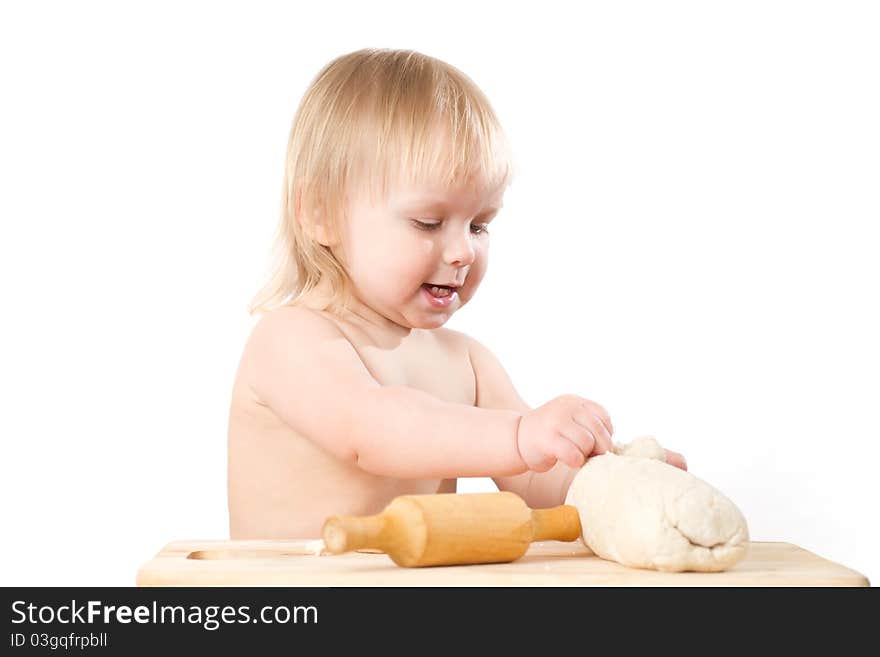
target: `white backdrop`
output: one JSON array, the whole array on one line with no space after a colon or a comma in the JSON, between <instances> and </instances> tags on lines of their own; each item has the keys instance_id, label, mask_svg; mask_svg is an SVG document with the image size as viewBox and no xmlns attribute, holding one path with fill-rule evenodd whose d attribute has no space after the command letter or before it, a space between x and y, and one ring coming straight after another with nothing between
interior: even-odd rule
<instances>
[{"instance_id":1,"label":"white backdrop","mask_svg":"<svg viewBox=\"0 0 880 657\"><path fill-rule=\"evenodd\" d=\"M277 212L287 134L299 99L317 70L335 56L363 47L412 48L459 66L487 93L507 130L521 170L492 229L491 266L480 292L448 325L480 339L498 355L526 401L535 406L568 391L597 400L610 411L620 442L646 432L687 456L691 471L727 494L746 514L753 540L791 542L878 579L880 336L878 240L880 161L880 8L872 2L614 2L600 3L374 2L275 3L4 3L0 12L0 189L2 310L0 350L2 585L132 585L137 568L171 539L227 538L225 435L231 383L251 321L245 309L264 272ZM490 479L462 480L462 492L493 489Z\"/></svg>"}]
</instances>

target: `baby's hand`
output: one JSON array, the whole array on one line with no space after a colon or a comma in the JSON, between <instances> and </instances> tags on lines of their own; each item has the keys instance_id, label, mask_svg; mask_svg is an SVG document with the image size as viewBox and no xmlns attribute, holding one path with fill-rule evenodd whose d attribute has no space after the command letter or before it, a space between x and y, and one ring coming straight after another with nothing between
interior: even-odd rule
<instances>
[{"instance_id":1,"label":"baby's hand","mask_svg":"<svg viewBox=\"0 0 880 657\"><path fill-rule=\"evenodd\" d=\"M667 449L665 452L665 457L666 463L674 466L686 471L687 469L687 463L685 458L682 454Z\"/></svg>"},{"instance_id":2,"label":"baby's hand","mask_svg":"<svg viewBox=\"0 0 880 657\"><path fill-rule=\"evenodd\" d=\"M591 454L601 454L611 450L613 429L607 411L597 403L578 396L569 394L558 397L523 415L517 433L517 446L521 457L529 469L538 472L547 471L560 461L573 468L580 468Z\"/></svg>"}]
</instances>

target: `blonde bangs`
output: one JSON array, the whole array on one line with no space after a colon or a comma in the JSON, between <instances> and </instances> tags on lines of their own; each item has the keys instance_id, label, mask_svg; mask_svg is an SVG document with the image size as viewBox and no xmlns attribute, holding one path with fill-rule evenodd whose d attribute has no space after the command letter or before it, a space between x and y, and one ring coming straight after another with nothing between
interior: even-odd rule
<instances>
[{"instance_id":1,"label":"blonde bangs","mask_svg":"<svg viewBox=\"0 0 880 657\"><path fill-rule=\"evenodd\" d=\"M384 121L374 127L372 149L368 148L362 161L372 162L369 171L363 172L383 200L394 186L432 186L444 188L464 184L482 189L497 189L507 187L513 179L514 167L508 143L488 101L477 87L464 74L445 68L432 72L441 78L424 92L397 99L397 105L383 108L382 97L372 111Z\"/></svg>"}]
</instances>

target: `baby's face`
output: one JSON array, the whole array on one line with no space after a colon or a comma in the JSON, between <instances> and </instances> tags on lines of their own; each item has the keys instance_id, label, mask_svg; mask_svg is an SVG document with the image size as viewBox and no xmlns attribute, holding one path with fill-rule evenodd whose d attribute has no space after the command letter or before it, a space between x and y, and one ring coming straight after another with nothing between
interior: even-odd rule
<instances>
[{"instance_id":1,"label":"baby's face","mask_svg":"<svg viewBox=\"0 0 880 657\"><path fill-rule=\"evenodd\" d=\"M386 198L372 202L366 189L348 203L348 222L343 230L344 259L351 277L357 301L396 324L406 327L427 329L441 327L455 312L472 298L486 271L489 245L488 225L502 205L503 189L488 189L462 185L451 188L433 186L391 188ZM438 298L427 289L428 284L457 286L451 295Z\"/></svg>"}]
</instances>

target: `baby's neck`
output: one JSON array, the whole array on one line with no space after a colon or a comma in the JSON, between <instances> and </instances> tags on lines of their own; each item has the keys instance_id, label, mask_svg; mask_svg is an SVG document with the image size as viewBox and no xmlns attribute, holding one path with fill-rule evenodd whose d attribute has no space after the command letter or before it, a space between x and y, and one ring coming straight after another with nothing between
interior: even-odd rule
<instances>
[{"instance_id":1,"label":"baby's neck","mask_svg":"<svg viewBox=\"0 0 880 657\"><path fill-rule=\"evenodd\" d=\"M377 344L384 344L390 347L398 346L404 340L412 336L413 328L400 325L392 321L373 310L358 300L354 300L350 306L350 309L343 314L343 318L355 324L373 337Z\"/></svg>"},{"instance_id":2,"label":"baby's neck","mask_svg":"<svg viewBox=\"0 0 880 657\"><path fill-rule=\"evenodd\" d=\"M334 313L337 317L354 325L369 335L376 343L392 349L412 335L413 329L396 323L372 309L354 296L350 302L348 309L339 313ZM320 284L298 300L297 304L317 310L329 311L329 300L331 296L327 287Z\"/></svg>"}]
</instances>

